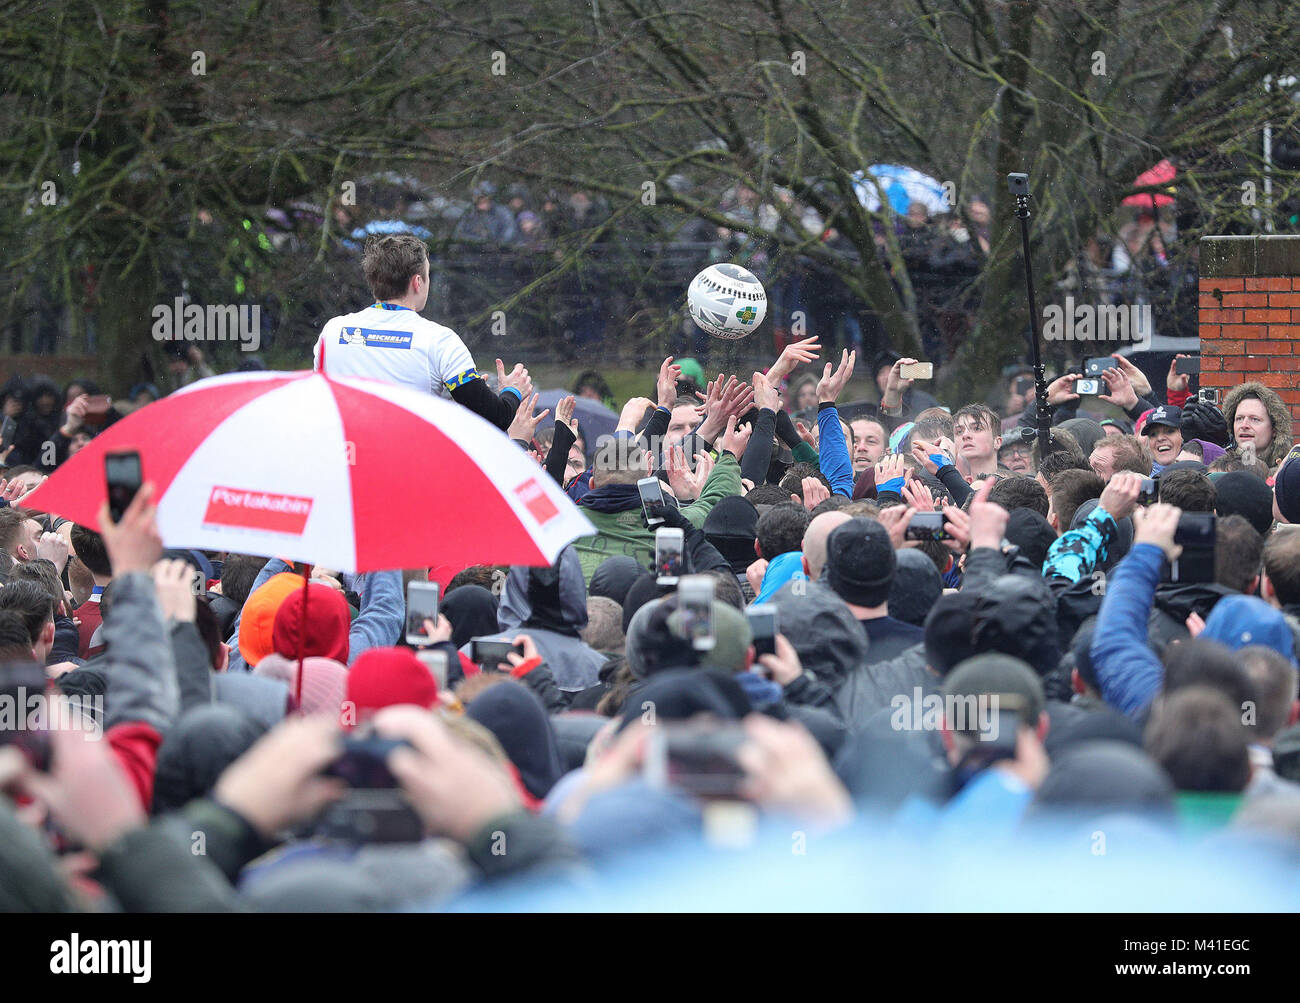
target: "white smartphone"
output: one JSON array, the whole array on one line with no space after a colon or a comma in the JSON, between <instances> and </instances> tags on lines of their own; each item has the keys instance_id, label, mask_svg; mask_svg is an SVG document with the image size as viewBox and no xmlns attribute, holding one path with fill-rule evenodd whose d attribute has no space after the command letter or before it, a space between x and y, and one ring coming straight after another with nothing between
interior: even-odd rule
<instances>
[{"instance_id":1,"label":"white smartphone","mask_svg":"<svg viewBox=\"0 0 1300 1003\"><path fill-rule=\"evenodd\" d=\"M406 599L407 618L406 623L406 643L414 647L426 646L432 642L423 624L426 619L436 622L438 617L438 607L440 586L437 582L413 580L408 583Z\"/></svg>"},{"instance_id":2,"label":"white smartphone","mask_svg":"<svg viewBox=\"0 0 1300 1003\"><path fill-rule=\"evenodd\" d=\"M447 686L447 658L445 652L437 649L425 649L417 652L417 658L428 668L435 679L440 692L445 690Z\"/></svg>"},{"instance_id":3,"label":"white smartphone","mask_svg":"<svg viewBox=\"0 0 1300 1003\"><path fill-rule=\"evenodd\" d=\"M681 578L677 589L678 607L685 621L685 631L696 651L708 651L715 647L715 634L712 611L716 582L712 575L688 575Z\"/></svg>"},{"instance_id":4,"label":"white smartphone","mask_svg":"<svg viewBox=\"0 0 1300 1003\"><path fill-rule=\"evenodd\" d=\"M655 533L655 567L658 585L674 585L678 583L682 568L684 541L684 531L679 528L661 527Z\"/></svg>"},{"instance_id":5,"label":"white smartphone","mask_svg":"<svg viewBox=\"0 0 1300 1003\"><path fill-rule=\"evenodd\" d=\"M665 501L661 483L657 477L651 476L637 480L637 487L647 524L651 527L661 525L663 520L659 518L651 518L646 510L651 505L664 505Z\"/></svg>"}]
</instances>

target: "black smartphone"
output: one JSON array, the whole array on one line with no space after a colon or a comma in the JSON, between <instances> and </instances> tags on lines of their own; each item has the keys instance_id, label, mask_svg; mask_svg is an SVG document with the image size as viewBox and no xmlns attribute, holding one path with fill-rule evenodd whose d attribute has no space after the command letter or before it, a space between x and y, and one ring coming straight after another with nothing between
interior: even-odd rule
<instances>
[{"instance_id":1,"label":"black smartphone","mask_svg":"<svg viewBox=\"0 0 1300 1003\"><path fill-rule=\"evenodd\" d=\"M424 838L423 823L399 788L352 788L338 801L328 806L312 825L307 834L315 838L362 844L393 843L416 843Z\"/></svg>"},{"instance_id":2,"label":"black smartphone","mask_svg":"<svg viewBox=\"0 0 1300 1003\"><path fill-rule=\"evenodd\" d=\"M406 634L406 643L414 647L420 647L430 644L430 639L425 630L424 621L428 619L436 623L438 616L439 583L412 579L407 585L406 606L407 611Z\"/></svg>"},{"instance_id":3,"label":"black smartphone","mask_svg":"<svg viewBox=\"0 0 1300 1003\"><path fill-rule=\"evenodd\" d=\"M946 540L951 538L944 528L944 514L940 512L915 512L905 529L904 540L925 541Z\"/></svg>"},{"instance_id":4,"label":"black smartphone","mask_svg":"<svg viewBox=\"0 0 1300 1003\"><path fill-rule=\"evenodd\" d=\"M501 663L508 664L507 655L512 652L523 655L522 647L509 641L493 639L473 638L470 643L470 657L472 662L485 668L496 670Z\"/></svg>"},{"instance_id":5,"label":"black smartphone","mask_svg":"<svg viewBox=\"0 0 1300 1003\"><path fill-rule=\"evenodd\" d=\"M747 608L746 615L751 631L752 642L756 656L767 654L776 654L775 637L778 631L778 610L774 604L768 603L762 606Z\"/></svg>"},{"instance_id":6,"label":"black smartphone","mask_svg":"<svg viewBox=\"0 0 1300 1003\"><path fill-rule=\"evenodd\" d=\"M1199 375L1200 371L1200 361L1199 357L1189 357L1175 359L1175 373L1182 375Z\"/></svg>"},{"instance_id":7,"label":"black smartphone","mask_svg":"<svg viewBox=\"0 0 1300 1003\"><path fill-rule=\"evenodd\" d=\"M1035 382L1033 378L1028 376L1021 376L1015 381L1014 388L1015 392L1020 395L1025 395L1035 386Z\"/></svg>"},{"instance_id":8,"label":"black smartphone","mask_svg":"<svg viewBox=\"0 0 1300 1003\"><path fill-rule=\"evenodd\" d=\"M1137 504L1145 506L1158 501L1159 477L1144 477L1141 482L1141 486L1137 498Z\"/></svg>"},{"instance_id":9,"label":"black smartphone","mask_svg":"<svg viewBox=\"0 0 1300 1003\"><path fill-rule=\"evenodd\" d=\"M1194 512L1185 512L1180 517L1173 541L1183 548L1179 557L1170 565L1169 581L1181 583L1209 583L1215 581L1215 546L1217 537L1216 524L1217 518L1214 513Z\"/></svg>"},{"instance_id":10,"label":"black smartphone","mask_svg":"<svg viewBox=\"0 0 1300 1003\"><path fill-rule=\"evenodd\" d=\"M376 736L344 739L342 754L324 769L324 775L341 778L351 787L368 789L397 787L398 783L387 766L387 756L396 748L411 745L404 740L387 739Z\"/></svg>"},{"instance_id":11,"label":"black smartphone","mask_svg":"<svg viewBox=\"0 0 1300 1003\"><path fill-rule=\"evenodd\" d=\"M657 477L652 476L638 480L637 485L647 525L651 527L663 524L663 519L650 517L647 510L650 505L664 505L665 501L661 483Z\"/></svg>"},{"instance_id":12,"label":"black smartphone","mask_svg":"<svg viewBox=\"0 0 1300 1003\"><path fill-rule=\"evenodd\" d=\"M138 451L124 451L105 454L105 473L110 514L114 523L119 522L143 483L141 459Z\"/></svg>"},{"instance_id":13,"label":"black smartphone","mask_svg":"<svg viewBox=\"0 0 1300 1003\"><path fill-rule=\"evenodd\" d=\"M1088 395L1100 395L1103 391L1102 380L1095 378L1087 378L1083 379L1076 379L1074 382L1073 392L1081 396Z\"/></svg>"},{"instance_id":14,"label":"black smartphone","mask_svg":"<svg viewBox=\"0 0 1300 1003\"><path fill-rule=\"evenodd\" d=\"M1108 356L1088 359L1085 360L1084 375L1091 377L1099 377L1103 370L1119 368L1119 363L1112 357Z\"/></svg>"}]
</instances>

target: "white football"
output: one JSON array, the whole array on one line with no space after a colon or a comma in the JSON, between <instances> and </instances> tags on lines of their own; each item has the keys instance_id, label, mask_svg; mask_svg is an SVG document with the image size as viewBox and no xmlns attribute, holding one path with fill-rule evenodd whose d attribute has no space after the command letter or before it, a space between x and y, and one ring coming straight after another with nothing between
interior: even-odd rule
<instances>
[{"instance_id":1,"label":"white football","mask_svg":"<svg viewBox=\"0 0 1300 1003\"><path fill-rule=\"evenodd\" d=\"M762 283L747 269L731 263L722 263L709 266L697 274L688 286L687 299L691 319L700 327L716 337L732 340L744 338L763 322L767 308L767 297Z\"/></svg>"}]
</instances>

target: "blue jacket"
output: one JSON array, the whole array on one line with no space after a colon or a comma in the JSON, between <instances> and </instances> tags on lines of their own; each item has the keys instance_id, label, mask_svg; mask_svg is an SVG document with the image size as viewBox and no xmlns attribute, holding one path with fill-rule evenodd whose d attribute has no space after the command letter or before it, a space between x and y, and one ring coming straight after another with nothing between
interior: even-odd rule
<instances>
[{"instance_id":1,"label":"blue jacket","mask_svg":"<svg viewBox=\"0 0 1300 1003\"><path fill-rule=\"evenodd\" d=\"M771 600L786 583L798 579L806 579L802 566L802 551L792 551L777 556L768 565L758 594L750 606L756 606Z\"/></svg>"},{"instance_id":2,"label":"blue jacket","mask_svg":"<svg viewBox=\"0 0 1300 1003\"><path fill-rule=\"evenodd\" d=\"M818 463L821 471L831 484L832 492L852 498L854 479L851 459L836 407L832 404L826 404L820 407L818 414L819 433L818 448Z\"/></svg>"},{"instance_id":3,"label":"blue jacket","mask_svg":"<svg viewBox=\"0 0 1300 1003\"><path fill-rule=\"evenodd\" d=\"M1051 546L1042 568L1042 575L1049 578L1054 576L1064 578L1071 582L1076 582L1103 563L1110 547L1118 537L1118 526L1114 518L1098 504L1081 525L1062 534Z\"/></svg>"},{"instance_id":4,"label":"blue jacket","mask_svg":"<svg viewBox=\"0 0 1300 1003\"><path fill-rule=\"evenodd\" d=\"M1131 716L1139 716L1159 691L1163 682L1163 666L1148 644L1148 619L1165 559L1164 551L1152 544L1136 544L1110 577L1096 625L1090 656L1103 700Z\"/></svg>"}]
</instances>

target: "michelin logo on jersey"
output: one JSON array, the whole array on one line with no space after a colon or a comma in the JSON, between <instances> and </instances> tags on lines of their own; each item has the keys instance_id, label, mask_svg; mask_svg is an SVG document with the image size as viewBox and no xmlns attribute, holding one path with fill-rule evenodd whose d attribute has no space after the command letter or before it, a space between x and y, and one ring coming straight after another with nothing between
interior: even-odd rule
<instances>
[{"instance_id":1,"label":"michelin logo on jersey","mask_svg":"<svg viewBox=\"0 0 1300 1003\"><path fill-rule=\"evenodd\" d=\"M372 347L381 347L403 349L411 349L413 340L413 332L406 332L379 330L357 327L343 327L340 333L339 344Z\"/></svg>"}]
</instances>

